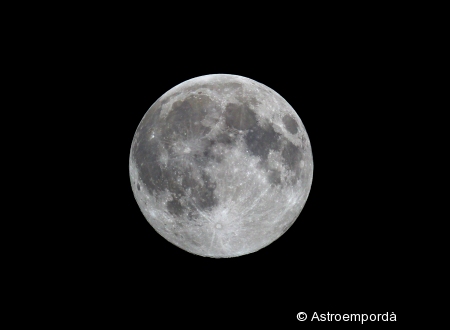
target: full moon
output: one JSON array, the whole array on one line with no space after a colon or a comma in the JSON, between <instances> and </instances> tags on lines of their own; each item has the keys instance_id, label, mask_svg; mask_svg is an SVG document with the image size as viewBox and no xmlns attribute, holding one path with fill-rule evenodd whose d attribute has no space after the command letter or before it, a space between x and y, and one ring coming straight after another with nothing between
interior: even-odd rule
<instances>
[{"instance_id":1,"label":"full moon","mask_svg":"<svg viewBox=\"0 0 450 330\"><path fill-rule=\"evenodd\" d=\"M213 74L190 79L172 88L158 99L147 111L137 128L132 142L129 160L130 181L135 198L143 214L152 227L169 242L188 252L201 256L215 258L237 257L255 252L269 245L281 236L295 222L304 206L311 188L313 172L313 162L310 142L304 126L298 115L285 99L272 89L251 79L236 75Z\"/></svg>"}]
</instances>

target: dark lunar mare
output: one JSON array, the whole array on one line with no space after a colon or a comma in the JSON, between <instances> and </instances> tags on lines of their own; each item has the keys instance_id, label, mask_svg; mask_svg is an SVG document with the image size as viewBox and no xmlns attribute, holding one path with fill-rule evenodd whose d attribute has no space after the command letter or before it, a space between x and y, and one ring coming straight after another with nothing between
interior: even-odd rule
<instances>
[{"instance_id":1,"label":"dark lunar mare","mask_svg":"<svg viewBox=\"0 0 450 330\"><path fill-rule=\"evenodd\" d=\"M296 179L295 181L299 179L301 172L300 163L303 158L303 155L300 149L291 142L286 139L285 144L282 151L282 156L284 159L289 169L295 173L294 178Z\"/></svg>"},{"instance_id":2,"label":"dark lunar mare","mask_svg":"<svg viewBox=\"0 0 450 330\"><path fill-rule=\"evenodd\" d=\"M264 168L268 170L268 179L270 183L276 185L281 184L280 172L270 168L267 161L270 150L282 150L282 156L288 168L294 172L293 178L294 184L300 177L301 172L300 163L302 159L302 152L300 148L296 146L281 134L276 132L270 123L258 124L256 115L248 104L239 104L229 103L226 107L225 117L227 126L240 130L248 130L245 136L245 140L248 150L254 155L260 157L261 161L260 163ZM290 130L297 129L296 122L290 117L287 117L291 120L285 119L283 122L288 123Z\"/></svg>"},{"instance_id":3,"label":"dark lunar mare","mask_svg":"<svg viewBox=\"0 0 450 330\"><path fill-rule=\"evenodd\" d=\"M264 163L267 159L270 149L275 150L279 150L283 139L282 135L276 132L270 124L268 124L263 127L258 125L253 126L250 131L246 134L245 139L247 145L252 154L260 157Z\"/></svg>"},{"instance_id":4,"label":"dark lunar mare","mask_svg":"<svg viewBox=\"0 0 450 330\"><path fill-rule=\"evenodd\" d=\"M200 179L194 178L192 168L178 161L174 145L179 140L191 139L200 141L211 129L200 124L205 117L207 113L213 111L214 104L206 95L191 95L185 99L174 103L171 110L165 119L160 120L161 106L165 100L156 102L146 114L137 132L137 139L133 149L133 154L139 175L142 182L151 195L156 196L166 190L170 192L172 200L167 203L167 210L174 215L179 216L185 212L193 218L197 213L197 209L204 210L210 209L217 205L218 201L214 195L215 183L204 170L204 166L214 158L207 157L207 149L211 143L198 143L206 149L192 155L193 164L200 173ZM181 204L181 198L186 196L187 187L191 189L191 202L185 205ZM163 166L159 160L163 153L168 154L167 166ZM151 138L152 133L155 137Z\"/></svg>"},{"instance_id":5,"label":"dark lunar mare","mask_svg":"<svg viewBox=\"0 0 450 330\"><path fill-rule=\"evenodd\" d=\"M230 103L226 105L225 119L225 123L228 128L234 128L238 130L246 130L251 128L255 126L257 122L256 116L247 104L240 104Z\"/></svg>"}]
</instances>

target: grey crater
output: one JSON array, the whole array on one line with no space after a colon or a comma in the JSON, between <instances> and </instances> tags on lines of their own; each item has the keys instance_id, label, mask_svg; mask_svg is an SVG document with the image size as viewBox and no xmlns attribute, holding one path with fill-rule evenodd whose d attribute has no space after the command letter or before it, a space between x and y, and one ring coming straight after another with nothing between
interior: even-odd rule
<instances>
[{"instance_id":1,"label":"grey crater","mask_svg":"<svg viewBox=\"0 0 450 330\"><path fill-rule=\"evenodd\" d=\"M137 129L132 142L129 161L130 179L135 198L143 214L152 227L169 242L188 252L205 257L222 258L242 256L257 251L275 241L294 223L304 206L311 188L313 171L313 162L310 142L304 126L296 112L280 95L265 85L241 76L224 74L213 74L194 78L177 85L159 98L145 114Z\"/></svg>"}]
</instances>

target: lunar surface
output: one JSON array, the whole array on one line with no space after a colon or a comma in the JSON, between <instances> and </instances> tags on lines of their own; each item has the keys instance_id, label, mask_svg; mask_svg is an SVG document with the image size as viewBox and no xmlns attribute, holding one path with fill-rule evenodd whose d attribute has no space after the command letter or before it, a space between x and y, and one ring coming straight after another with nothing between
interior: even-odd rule
<instances>
[{"instance_id":1,"label":"lunar surface","mask_svg":"<svg viewBox=\"0 0 450 330\"><path fill-rule=\"evenodd\" d=\"M294 109L277 93L265 85L241 76L222 74L213 74L194 78L177 85L159 98L145 114L137 129L132 142L129 161L130 179L135 198L143 214L152 227L168 241L184 250L197 255L215 258L224 258L241 256L260 250L279 238L296 220L305 204L312 184L313 164L310 142L304 126Z\"/></svg>"}]
</instances>

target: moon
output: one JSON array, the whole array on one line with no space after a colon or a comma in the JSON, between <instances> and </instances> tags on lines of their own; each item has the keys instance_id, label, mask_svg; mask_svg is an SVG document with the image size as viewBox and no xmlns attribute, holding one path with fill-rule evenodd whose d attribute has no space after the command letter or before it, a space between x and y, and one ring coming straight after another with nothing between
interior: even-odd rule
<instances>
[{"instance_id":1,"label":"moon","mask_svg":"<svg viewBox=\"0 0 450 330\"><path fill-rule=\"evenodd\" d=\"M169 242L186 251L201 256L215 258L226 258L242 256L255 252L269 245L285 233L298 217L306 202L311 188L313 172L313 161L310 140L299 116L283 97L269 87L246 77L226 74L213 74L193 78L174 87L160 97L147 111L137 128L131 146L129 161L129 171L132 190L138 205L145 218L156 231Z\"/></svg>"}]
</instances>

